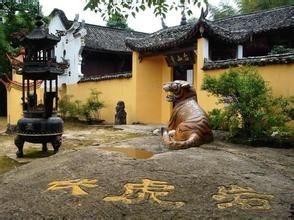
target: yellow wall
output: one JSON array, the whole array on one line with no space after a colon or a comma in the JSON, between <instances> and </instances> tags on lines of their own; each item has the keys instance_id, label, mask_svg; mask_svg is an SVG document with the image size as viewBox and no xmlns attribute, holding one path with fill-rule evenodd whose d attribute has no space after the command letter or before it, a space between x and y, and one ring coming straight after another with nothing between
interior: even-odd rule
<instances>
[{"instance_id":1,"label":"yellow wall","mask_svg":"<svg viewBox=\"0 0 294 220\"><path fill-rule=\"evenodd\" d=\"M276 97L281 96L287 97L294 96L294 65L293 63L291 64L280 64L270 65L259 67L257 69L260 74L264 79L264 80L268 82L272 89L273 95L274 96Z\"/></svg>"},{"instance_id":2,"label":"yellow wall","mask_svg":"<svg viewBox=\"0 0 294 220\"><path fill-rule=\"evenodd\" d=\"M136 83L136 113L137 121L144 123L148 123L155 124L161 122L161 114L162 92L162 71L163 61L162 57L145 57L139 64L138 54L134 52L134 66L133 73L135 77Z\"/></svg>"},{"instance_id":3,"label":"yellow wall","mask_svg":"<svg viewBox=\"0 0 294 220\"><path fill-rule=\"evenodd\" d=\"M114 123L115 108L117 101L121 100L125 102L127 117L127 123L130 124L134 122L138 122L148 124L158 124L162 123L166 124L168 122L172 109L171 104L166 101L165 98L167 94L163 91L162 87L163 83L168 82L172 80L171 68L169 68L162 57L145 57L140 63L138 53L133 52L133 65L132 78L128 79L117 79L92 82L86 82L73 85L67 85L65 94L73 96L72 100L78 100L85 102L90 95L92 89L102 92L100 99L104 101L105 107L101 111L100 118L109 123ZM60 96L64 95L64 91L61 91Z\"/></svg>"},{"instance_id":4,"label":"yellow wall","mask_svg":"<svg viewBox=\"0 0 294 220\"><path fill-rule=\"evenodd\" d=\"M22 100L21 102L22 95L22 91L17 89L11 88L11 90L9 91L7 91L7 123L11 125L16 125L18 120L22 117Z\"/></svg>"},{"instance_id":5,"label":"yellow wall","mask_svg":"<svg viewBox=\"0 0 294 220\"><path fill-rule=\"evenodd\" d=\"M18 120L22 117L22 99L21 101L22 95L22 90L17 89L12 87L11 89L7 91L7 123L11 125L16 125ZM12 75L12 79L13 81L22 82L22 76L15 73L15 70L13 70Z\"/></svg>"},{"instance_id":6,"label":"yellow wall","mask_svg":"<svg viewBox=\"0 0 294 220\"><path fill-rule=\"evenodd\" d=\"M114 123L115 109L116 105L118 101L125 101L125 109L127 113L127 123L132 123L135 119L135 94L132 79L112 79L114 80L109 80L93 82L88 82L70 85L67 85L66 92L67 95L72 95L73 97L70 101L79 100L84 104L90 96L92 89L103 93L99 97L100 100L104 102L105 108L102 108L100 114L100 118L110 123Z\"/></svg>"},{"instance_id":7,"label":"yellow wall","mask_svg":"<svg viewBox=\"0 0 294 220\"><path fill-rule=\"evenodd\" d=\"M263 77L265 81L267 81L272 88L274 96L282 96L287 97L294 96L294 88L293 84L294 80L294 64L273 64L275 65L258 66L256 68L259 74ZM206 92L201 90L201 86L203 81L204 75L208 75L217 77L228 69L223 69L204 71L202 70L204 62L203 55L203 43L205 39L201 38L197 40L197 63L196 68L197 76L196 89L198 96L198 102L203 108L206 112L210 111L214 108L221 108L223 105L217 104L218 101L216 97L211 96Z\"/></svg>"}]
</instances>

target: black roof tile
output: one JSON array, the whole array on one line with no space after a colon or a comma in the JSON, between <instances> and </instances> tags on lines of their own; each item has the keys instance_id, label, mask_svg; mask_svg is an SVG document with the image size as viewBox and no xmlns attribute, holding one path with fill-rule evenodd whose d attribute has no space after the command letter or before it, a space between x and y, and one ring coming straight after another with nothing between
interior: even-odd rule
<instances>
[{"instance_id":1,"label":"black roof tile","mask_svg":"<svg viewBox=\"0 0 294 220\"><path fill-rule=\"evenodd\" d=\"M125 30L116 28L112 28L101 26L89 24L85 24L85 29L87 30L87 34L85 37L85 49L89 48L90 49L105 51L116 52L131 52L131 51L125 44L125 39L128 37L136 38L139 37L144 37L148 34L129 30Z\"/></svg>"},{"instance_id":2,"label":"black roof tile","mask_svg":"<svg viewBox=\"0 0 294 220\"><path fill-rule=\"evenodd\" d=\"M270 10L229 17L224 19L213 21L205 20L207 19L201 17L196 23L172 27L158 31L143 38L126 38L126 45L136 51L150 51L166 49L181 45L186 42L198 36L201 36L200 30L200 26L204 27L203 36L212 36L234 44L245 42L253 34L258 34L264 32L268 32L276 30L290 29L294 30L294 5L277 8Z\"/></svg>"},{"instance_id":3,"label":"black roof tile","mask_svg":"<svg viewBox=\"0 0 294 220\"><path fill-rule=\"evenodd\" d=\"M85 37L85 49L96 50L106 52L126 52L130 53L131 51L125 44L125 39L128 37L135 38L140 37L144 37L148 34L144 33L130 30L125 30L117 28L113 28L102 26L90 24L86 23L84 27L86 29L87 33ZM69 29L73 23L73 21L69 21L63 11L59 9L54 9L50 14L50 16L54 16L57 14L60 18L66 29Z\"/></svg>"}]
</instances>

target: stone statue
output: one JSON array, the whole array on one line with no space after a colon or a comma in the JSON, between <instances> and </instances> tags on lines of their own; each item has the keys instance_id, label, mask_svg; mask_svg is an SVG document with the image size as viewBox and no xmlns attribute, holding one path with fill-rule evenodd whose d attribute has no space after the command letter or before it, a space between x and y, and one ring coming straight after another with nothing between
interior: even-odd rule
<instances>
[{"instance_id":1,"label":"stone statue","mask_svg":"<svg viewBox=\"0 0 294 220\"><path fill-rule=\"evenodd\" d=\"M115 120L115 124L117 125L126 124L126 116L127 114L125 110L125 105L123 101L118 101L117 104L116 109Z\"/></svg>"},{"instance_id":2,"label":"stone statue","mask_svg":"<svg viewBox=\"0 0 294 220\"><path fill-rule=\"evenodd\" d=\"M170 92L172 94L167 96L167 101L174 103L174 108L168 126L168 130L162 128L163 142L164 145L171 149L183 149L191 147L196 147L202 144L207 143L213 140L213 136L210 124L207 116L203 109L197 104L197 96L195 90L188 82L184 81L177 80L175 81L164 84L163 88L166 92Z\"/></svg>"}]
</instances>

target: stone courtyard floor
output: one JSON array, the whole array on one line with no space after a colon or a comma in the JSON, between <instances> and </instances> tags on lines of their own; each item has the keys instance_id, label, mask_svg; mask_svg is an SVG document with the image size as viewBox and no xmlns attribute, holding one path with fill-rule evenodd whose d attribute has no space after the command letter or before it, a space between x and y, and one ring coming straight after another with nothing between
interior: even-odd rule
<instances>
[{"instance_id":1,"label":"stone courtyard floor","mask_svg":"<svg viewBox=\"0 0 294 220\"><path fill-rule=\"evenodd\" d=\"M208 219L289 219L294 218L294 149L285 149L261 147L253 147L230 144L218 140L200 147L175 151L167 150L161 143L161 137L153 135L152 131L157 127L140 125L109 127L85 126L76 127L68 125L63 140L63 145L59 153L54 155L48 154L41 158L40 151L41 147L29 144L24 145L26 157L21 161L14 158L15 149L12 136L0 135L0 157L7 157L15 163L9 172L3 170L0 176L0 219Z\"/></svg>"}]
</instances>

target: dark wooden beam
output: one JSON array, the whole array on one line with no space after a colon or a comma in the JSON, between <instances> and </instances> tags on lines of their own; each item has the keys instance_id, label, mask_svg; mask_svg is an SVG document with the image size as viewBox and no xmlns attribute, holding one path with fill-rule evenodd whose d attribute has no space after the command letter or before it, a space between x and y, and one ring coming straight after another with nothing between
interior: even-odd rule
<instances>
[{"instance_id":1,"label":"dark wooden beam","mask_svg":"<svg viewBox=\"0 0 294 220\"><path fill-rule=\"evenodd\" d=\"M197 46L195 43L193 46L180 48L174 48L169 50L153 52L140 52L139 55L139 61L142 62L142 60L146 57L152 57L162 55L162 56L166 56L174 54L182 53L186 52L195 51L196 55L197 54L196 49L197 51Z\"/></svg>"}]
</instances>

